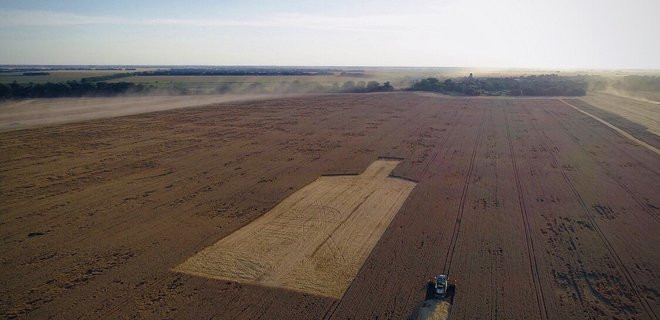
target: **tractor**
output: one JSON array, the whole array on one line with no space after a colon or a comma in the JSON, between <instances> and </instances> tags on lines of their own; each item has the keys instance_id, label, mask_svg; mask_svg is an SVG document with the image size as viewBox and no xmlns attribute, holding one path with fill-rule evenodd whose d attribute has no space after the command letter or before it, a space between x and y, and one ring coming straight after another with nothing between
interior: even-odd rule
<instances>
[{"instance_id":1,"label":"tractor","mask_svg":"<svg viewBox=\"0 0 660 320\"><path fill-rule=\"evenodd\" d=\"M433 279L429 280L428 284L427 295L427 299L436 299L441 300L447 298L452 299L455 289L455 285L449 283L447 275L436 275Z\"/></svg>"}]
</instances>

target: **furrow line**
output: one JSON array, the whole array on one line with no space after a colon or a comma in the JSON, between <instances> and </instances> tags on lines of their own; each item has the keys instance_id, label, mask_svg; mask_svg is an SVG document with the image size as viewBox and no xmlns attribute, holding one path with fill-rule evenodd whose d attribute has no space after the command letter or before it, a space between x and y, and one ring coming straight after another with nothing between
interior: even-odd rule
<instances>
[{"instance_id":1,"label":"furrow line","mask_svg":"<svg viewBox=\"0 0 660 320\"><path fill-rule=\"evenodd\" d=\"M322 319L331 319L341 304L345 295L351 288L356 279L361 273L367 263L367 261L375 249L378 244L381 240L379 240L372 250L372 253L370 253L358 270L355 275L356 275L351 282L344 292L342 293L341 297L334 302L332 304L326 311ZM404 120L403 123L399 126L385 134L382 138L400 130L408 123ZM370 146L376 143L377 139L368 144ZM391 220L393 221L398 213L398 211ZM416 116L421 115L421 111L416 114Z\"/></svg>"},{"instance_id":2,"label":"furrow line","mask_svg":"<svg viewBox=\"0 0 660 320\"><path fill-rule=\"evenodd\" d=\"M540 315L540 319L548 319L548 313L544 298L543 288L541 284L537 259L534 247L533 239L531 236L530 226L523 193L517 163L510 132L510 127L506 109L503 108L503 112L505 120L506 134L510 152L518 199L519 204L519 208L524 224L525 235L529 261L530 265L530 271L532 275L535 292Z\"/></svg>"},{"instance_id":3,"label":"furrow line","mask_svg":"<svg viewBox=\"0 0 660 320\"><path fill-rule=\"evenodd\" d=\"M455 121L454 123L455 125L451 127L449 131L445 134L445 138L437 148L436 147L437 150L431 158L425 165L420 175L417 179L417 181L421 181L430 166L435 160L442 149L441 147L445 146L450 137L453 133L455 130L455 128L459 126L460 120L463 116L465 112L466 107L463 107L461 112L458 117Z\"/></svg>"},{"instance_id":4,"label":"furrow line","mask_svg":"<svg viewBox=\"0 0 660 320\"><path fill-rule=\"evenodd\" d=\"M484 109L481 121L475 141L474 148L471 157L463 188L460 202L455 224L453 229L452 236L445 260L445 263L443 267L443 273L448 275L450 270L453 259L456 246L462 218L464 212L465 204L472 174L477 153L480 144L486 118Z\"/></svg>"}]
</instances>

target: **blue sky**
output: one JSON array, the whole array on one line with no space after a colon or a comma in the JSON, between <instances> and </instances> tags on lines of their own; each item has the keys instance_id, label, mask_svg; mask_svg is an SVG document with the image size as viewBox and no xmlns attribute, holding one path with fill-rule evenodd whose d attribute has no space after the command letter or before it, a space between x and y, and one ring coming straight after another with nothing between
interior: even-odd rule
<instances>
[{"instance_id":1,"label":"blue sky","mask_svg":"<svg viewBox=\"0 0 660 320\"><path fill-rule=\"evenodd\" d=\"M184 1L0 1L0 64L143 64L214 65L338 65L560 68L660 68L660 20L656 16L660 10L660 1L640 0L618 1L521 0L373 1Z\"/></svg>"}]
</instances>

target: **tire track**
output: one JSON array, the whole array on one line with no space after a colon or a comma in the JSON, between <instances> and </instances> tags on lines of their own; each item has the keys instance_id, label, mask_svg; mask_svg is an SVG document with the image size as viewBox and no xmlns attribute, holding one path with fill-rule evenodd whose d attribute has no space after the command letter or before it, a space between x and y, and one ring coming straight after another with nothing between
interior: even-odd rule
<instances>
[{"instance_id":1,"label":"tire track","mask_svg":"<svg viewBox=\"0 0 660 320\"><path fill-rule=\"evenodd\" d=\"M421 181L430 166L435 160L440 152L444 149L446 152L445 146L450 137L455 133L455 129L459 125L454 125L445 134L445 136L440 145L434 148L439 149L425 165L422 171L417 178L416 181ZM350 291L353 285L354 279L338 300L331 305L321 319L331 319L341 304L346 293ZM467 101L465 106L455 113L454 118L455 123L459 123L462 118L465 114L467 109ZM360 275L366 264L366 259L359 271L355 275ZM404 123L395 130L399 130L407 124L404 120ZM433 117L427 117L426 120L431 120ZM416 115L418 116L423 112L420 112ZM389 132L387 135L391 134L393 132ZM404 210L403 206L400 210ZM424 122L425 125L428 122Z\"/></svg>"},{"instance_id":2,"label":"tire track","mask_svg":"<svg viewBox=\"0 0 660 320\"><path fill-rule=\"evenodd\" d=\"M428 170L432 162L434 162L438 155L443 149L450 137L454 132L460 121L466 112L468 100L463 108L461 108L461 112L458 116L455 121L455 125L451 126L450 131L445 134L445 138L437 148L437 150L431 158L425 165L421 173L417 179L417 181L421 181L424 176Z\"/></svg>"},{"instance_id":3,"label":"tire track","mask_svg":"<svg viewBox=\"0 0 660 320\"><path fill-rule=\"evenodd\" d=\"M371 252L363 264L356 273L356 275L347 288L342 294L341 297L332 303L323 316L322 319L331 319L338 308L341 304L346 293L350 291L357 276L361 274L368 260L371 255ZM394 133L399 131L408 124L405 120L402 120L402 124L395 129L387 132L382 136L378 139L372 140L368 145L369 147L373 146L377 142ZM419 111L414 118L416 118L421 115L424 111ZM379 242L372 249L372 253L379 244L380 239ZM398 213L392 218L393 221Z\"/></svg>"},{"instance_id":4,"label":"tire track","mask_svg":"<svg viewBox=\"0 0 660 320\"><path fill-rule=\"evenodd\" d=\"M506 110L504 107L502 111L505 119L506 134L510 152L516 187L519 203L519 209L524 223L526 243L530 265L530 271L532 275L536 298L540 314L540 319L548 319L548 312L545 304L543 288L541 284L538 265L533 240L531 236L530 226L520 179L517 163L510 132L510 127Z\"/></svg>"},{"instance_id":5,"label":"tire track","mask_svg":"<svg viewBox=\"0 0 660 320\"><path fill-rule=\"evenodd\" d=\"M651 211L650 207L640 199L638 197L635 193L630 190L628 186L612 175L610 170L606 168L589 152L584 148L582 144L577 143L581 150L582 150L591 158L606 175L620 187L628 193L633 200L646 212L657 222L660 222L660 218L658 215ZM544 110L546 114L552 115L557 122L571 137L575 141L577 141L577 137L572 133L570 132L569 128L564 125L559 117L555 112ZM599 133L589 127L590 131L599 137L605 140L605 138ZM624 151L617 147L617 150L629 157L633 159L628 153ZM644 166L641 166L647 169L649 169ZM652 170L648 170L650 171L656 173Z\"/></svg>"},{"instance_id":6,"label":"tire track","mask_svg":"<svg viewBox=\"0 0 660 320\"><path fill-rule=\"evenodd\" d=\"M660 150L649 144L645 142L638 139L632 135L625 131L596 116L581 109L569 103L562 99L558 99L558 100L580 112L591 117L596 120L600 122L606 126L614 130L621 135L626 138L634 142L639 145L644 147L653 152L657 155L660 155Z\"/></svg>"},{"instance_id":7,"label":"tire track","mask_svg":"<svg viewBox=\"0 0 660 320\"><path fill-rule=\"evenodd\" d=\"M465 204L474 166L476 155L482 138L484 126L486 118L485 114L486 110L482 110L481 121L475 140L474 147L471 157L462 192L458 211L451 238L450 239L449 249L445 258L445 262L443 268L443 273L448 275L452 264L460 228L462 217L464 212Z\"/></svg>"},{"instance_id":8,"label":"tire track","mask_svg":"<svg viewBox=\"0 0 660 320\"><path fill-rule=\"evenodd\" d=\"M659 319L648 302L639 292L639 287L621 258L615 250L611 243L602 230L591 213L586 203L566 172L560 165L557 157L553 154L548 146L549 137L536 126L536 121L532 120L533 128L541 139L541 143L550 156L551 163L560 171L561 175L581 207L585 215L596 231L598 235L616 264L618 270L623 274L625 279L633 293L640 302L647 315L654 319ZM523 109L529 114L529 110L523 105Z\"/></svg>"}]
</instances>

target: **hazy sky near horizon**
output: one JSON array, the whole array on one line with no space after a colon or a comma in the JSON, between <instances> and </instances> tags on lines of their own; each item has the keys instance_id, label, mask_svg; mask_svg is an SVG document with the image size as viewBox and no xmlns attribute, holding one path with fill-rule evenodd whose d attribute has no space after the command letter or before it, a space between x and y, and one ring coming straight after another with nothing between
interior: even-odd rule
<instances>
[{"instance_id":1,"label":"hazy sky near horizon","mask_svg":"<svg viewBox=\"0 0 660 320\"><path fill-rule=\"evenodd\" d=\"M546 68L660 69L660 1L656 0L449 0L309 1L272 0L216 1L119 0L113 1L78 0L72 1L0 1L0 64L125 64L230 65L330 65Z\"/></svg>"}]
</instances>

